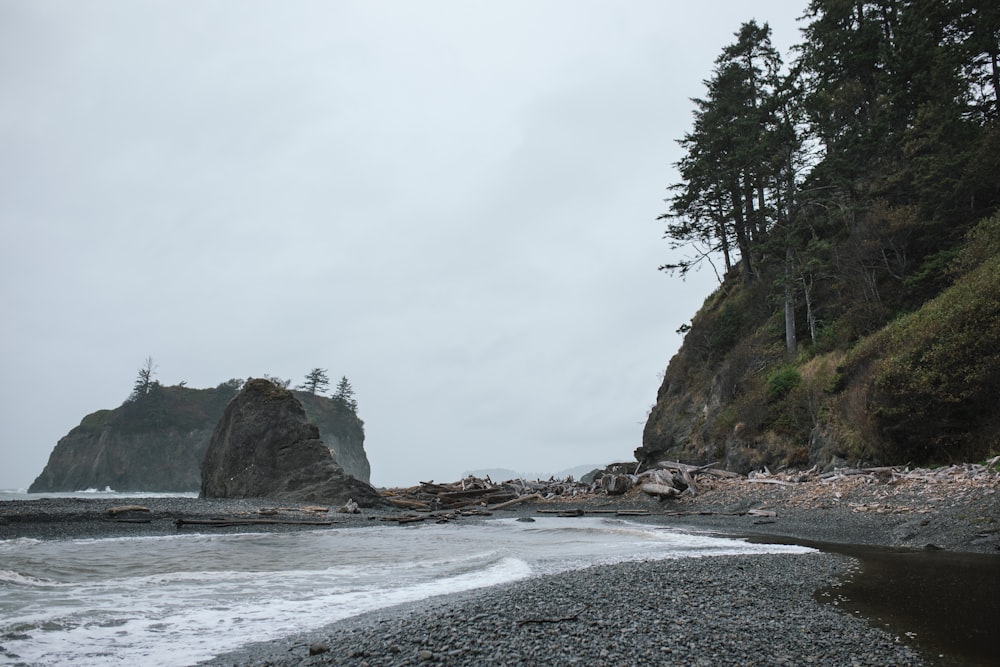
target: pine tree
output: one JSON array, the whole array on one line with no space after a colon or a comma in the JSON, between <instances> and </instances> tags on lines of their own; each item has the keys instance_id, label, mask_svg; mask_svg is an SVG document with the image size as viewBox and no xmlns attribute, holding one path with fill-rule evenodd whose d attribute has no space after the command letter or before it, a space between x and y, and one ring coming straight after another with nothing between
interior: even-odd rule
<instances>
[{"instance_id":1,"label":"pine tree","mask_svg":"<svg viewBox=\"0 0 1000 667\"><path fill-rule=\"evenodd\" d=\"M670 199L670 212L660 217L669 221L666 233L676 247L689 245L698 249L694 258L659 268L684 272L711 255L721 251L727 272L733 264L733 247L738 250L743 276L748 283L759 277L758 257L782 205L791 200L787 192L791 162L801 146L792 125L795 114L788 109L793 97L784 93L787 82L781 76L782 60L770 42L770 27L751 21L742 25L735 42L725 48L715 63L712 78L706 81L707 97L696 100L694 128L679 143L687 153L676 165L683 181L671 188L677 193Z\"/></svg>"},{"instance_id":2,"label":"pine tree","mask_svg":"<svg viewBox=\"0 0 1000 667\"><path fill-rule=\"evenodd\" d=\"M131 393L128 400L133 402L137 401L150 394L159 384L154 378L156 366L151 355L145 359L144 365L140 368Z\"/></svg>"},{"instance_id":3,"label":"pine tree","mask_svg":"<svg viewBox=\"0 0 1000 667\"><path fill-rule=\"evenodd\" d=\"M326 390L329 384L326 369L318 368L313 368L305 377L305 382L297 387L314 395L318 394L322 395Z\"/></svg>"},{"instance_id":4,"label":"pine tree","mask_svg":"<svg viewBox=\"0 0 1000 667\"><path fill-rule=\"evenodd\" d=\"M356 414L358 406L357 402L354 398L354 391L347 377L343 376L339 382L335 391L333 398L342 404Z\"/></svg>"}]
</instances>

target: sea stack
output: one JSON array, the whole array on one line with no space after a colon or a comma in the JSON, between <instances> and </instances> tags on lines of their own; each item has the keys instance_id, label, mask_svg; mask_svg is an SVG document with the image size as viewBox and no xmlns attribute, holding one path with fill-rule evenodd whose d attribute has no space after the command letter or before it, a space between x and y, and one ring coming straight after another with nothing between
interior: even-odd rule
<instances>
[{"instance_id":1,"label":"sea stack","mask_svg":"<svg viewBox=\"0 0 1000 667\"><path fill-rule=\"evenodd\" d=\"M211 437L201 468L201 498L236 498L267 497L292 501L341 504L352 498L360 507L372 507L385 502L371 486L350 476L338 465L326 444L320 439L318 427L308 421L302 405L290 391L267 380L250 378L240 392L227 406Z\"/></svg>"}]
</instances>

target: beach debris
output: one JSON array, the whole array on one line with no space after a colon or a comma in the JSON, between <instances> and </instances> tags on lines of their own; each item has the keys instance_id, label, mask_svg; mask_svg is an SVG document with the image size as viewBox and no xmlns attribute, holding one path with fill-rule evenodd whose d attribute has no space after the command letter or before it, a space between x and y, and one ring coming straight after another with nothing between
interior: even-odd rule
<instances>
[{"instance_id":1,"label":"beach debris","mask_svg":"<svg viewBox=\"0 0 1000 667\"><path fill-rule=\"evenodd\" d=\"M406 514L389 519L407 523L430 519L443 522L457 518L472 510L501 511L537 502L540 513L570 517L603 513L634 517L651 513L642 504L653 498L680 504L694 503L707 492L713 498L725 497L734 510L714 511L662 511L658 513L675 516L714 514L773 519L776 515L767 506L772 503L816 509L840 503L856 512L870 512L882 514L933 512L934 488L975 488L986 495L1000 491L1000 472L987 465L965 464L935 469L911 469L907 467L839 468L824 472L816 466L806 470L783 469L773 472L766 467L745 475L717 469L718 463L695 465L672 461L662 461L640 473L634 463L612 464L592 475L588 483L566 479L533 480L515 479L497 483L488 478L469 477L454 483L422 482L416 486L382 491L384 499ZM901 491L926 497L926 503L892 501L892 496ZM853 490L860 485L871 487L863 502L855 502ZM602 496L612 506L609 510L598 507Z\"/></svg>"},{"instance_id":2,"label":"beach debris","mask_svg":"<svg viewBox=\"0 0 1000 667\"><path fill-rule=\"evenodd\" d=\"M746 476L699 478L699 482L710 495L753 504L760 508L773 505L811 510L842 506L854 512L888 515L933 514L942 503L965 496L988 496L1000 492L1000 471L991 469L988 461L986 465L965 463L938 468L912 468L908 466L840 467L824 471L815 466L807 470L784 470L772 471L765 467Z\"/></svg>"},{"instance_id":3,"label":"beach debris","mask_svg":"<svg viewBox=\"0 0 1000 667\"><path fill-rule=\"evenodd\" d=\"M633 484L629 475L623 474L605 474L600 479L600 483L602 488L607 495L624 495Z\"/></svg>"},{"instance_id":4,"label":"beach debris","mask_svg":"<svg viewBox=\"0 0 1000 667\"><path fill-rule=\"evenodd\" d=\"M656 467L647 470L637 475L630 476L635 480L633 485L638 485L642 492L662 499L686 496L695 497L699 492L695 477L699 475L707 475L719 477L739 477L734 473L716 470L717 462L698 466L672 461L659 461Z\"/></svg>"},{"instance_id":5,"label":"beach debris","mask_svg":"<svg viewBox=\"0 0 1000 667\"><path fill-rule=\"evenodd\" d=\"M662 497L692 496L698 493L695 476L702 474L724 477L739 476L734 473L714 470L715 463L705 466L697 466L664 461L655 468L637 475L636 463L621 463L608 465L605 469L586 476L590 481L577 481L572 478L540 480L512 479L497 483L488 478L468 477L453 483L422 482L416 486L382 491L383 498L395 507L416 512L428 512L459 509L473 506L495 510L508 509L526 502L563 501L593 498L597 496L622 496L638 486L643 487L651 495Z\"/></svg>"},{"instance_id":6,"label":"beach debris","mask_svg":"<svg viewBox=\"0 0 1000 667\"><path fill-rule=\"evenodd\" d=\"M345 513L354 514L361 513L358 504L352 499L348 499L348 501L341 507L336 511L339 513Z\"/></svg>"},{"instance_id":7,"label":"beach debris","mask_svg":"<svg viewBox=\"0 0 1000 667\"><path fill-rule=\"evenodd\" d=\"M383 496L389 503L399 508L415 511L429 512L443 510L455 510L472 507L478 507L492 510L509 508L524 503L551 499L555 497L580 495L591 492L592 485L576 482L569 478L563 480L533 481L518 479L495 483L489 477L483 478L469 476L457 482L450 483L422 482L416 486L383 491Z\"/></svg>"},{"instance_id":8,"label":"beach debris","mask_svg":"<svg viewBox=\"0 0 1000 667\"><path fill-rule=\"evenodd\" d=\"M325 506L308 505L298 508L298 511L305 513L322 514L328 513L331 509L329 507ZM349 503L353 502L353 500L348 500Z\"/></svg>"},{"instance_id":9,"label":"beach debris","mask_svg":"<svg viewBox=\"0 0 1000 667\"><path fill-rule=\"evenodd\" d=\"M312 656L319 655L330 651L329 645L323 642L315 642L310 644L308 649L309 651L309 655Z\"/></svg>"}]
</instances>

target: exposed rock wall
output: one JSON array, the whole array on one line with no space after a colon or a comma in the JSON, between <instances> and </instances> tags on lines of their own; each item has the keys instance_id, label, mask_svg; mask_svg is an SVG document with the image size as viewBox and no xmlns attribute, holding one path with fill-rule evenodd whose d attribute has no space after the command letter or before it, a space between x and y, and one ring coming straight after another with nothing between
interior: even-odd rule
<instances>
[{"instance_id":1,"label":"exposed rock wall","mask_svg":"<svg viewBox=\"0 0 1000 667\"><path fill-rule=\"evenodd\" d=\"M367 484L346 474L335 461L329 447L320 439L318 427L309 422L302 405L293 393L266 380L251 379L228 405L214 431L201 466L201 496L208 498L268 497L295 501L343 503L351 498L361 506L373 506L384 502L375 490Z\"/></svg>"},{"instance_id":2,"label":"exposed rock wall","mask_svg":"<svg viewBox=\"0 0 1000 667\"><path fill-rule=\"evenodd\" d=\"M213 429L227 401L236 393L237 385L231 381L213 389L194 389L181 386L165 387L157 385L149 394L127 402L113 410L100 410L89 415L57 443L43 471L29 488L29 492L73 491L109 487L117 491L197 491L200 483L200 464Z\"/></svg>"},{"instance_id":3,"label":"exposed rock wall","mask_svg":"<svg viewBox=\"0 0 1000 667\"><path fill-rule=\"evenodd\" d=\"M370 483L370 465L364 447L364 432L363 423L354 412L333 399L297 391L294 394L301 404L309 421L318 427L321 439L332 450L335 460L346 473L359 480Z\"/></svg>"},{"instance_id":4,"label":"exposed rock wall","mask_svg":"<svg viewBox=\"0 0 1000 667\"><path fill-rule=\"evenodd\" d=\"M198 491L200 481L200 463L211 434L211 429L199 429L183 432L172 429L144 433L120 434L110 427L93 434L78 427L59 440L45 468L28 490L33 493L110 488L117 491L185 492Z\"/></svg>"}]
</instances>

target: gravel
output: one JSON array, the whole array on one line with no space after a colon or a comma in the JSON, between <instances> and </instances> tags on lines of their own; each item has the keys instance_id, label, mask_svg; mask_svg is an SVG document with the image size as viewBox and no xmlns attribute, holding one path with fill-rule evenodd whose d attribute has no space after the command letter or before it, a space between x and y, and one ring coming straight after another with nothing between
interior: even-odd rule
<instances>
[{"instance_id":1,"label":"gravel","mask_svg":"<svg viewBox=\"0 0 1000 667\"><path fill-rule=\"evenodd\" d=\"M204 663L213 667L259 665L281 667L323 665L577 665L600 666L637 665L921 665L926 663L899 639L865 621L814 599L812 594L845 572L852 561L832 554L816 553L800 555L732 556L618 564L553 575L364 615L308 634L251 646Z\"/></svg>"}]
</instances>

